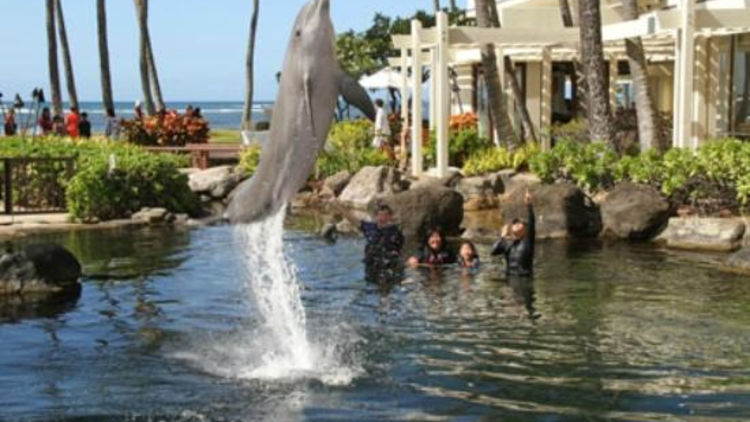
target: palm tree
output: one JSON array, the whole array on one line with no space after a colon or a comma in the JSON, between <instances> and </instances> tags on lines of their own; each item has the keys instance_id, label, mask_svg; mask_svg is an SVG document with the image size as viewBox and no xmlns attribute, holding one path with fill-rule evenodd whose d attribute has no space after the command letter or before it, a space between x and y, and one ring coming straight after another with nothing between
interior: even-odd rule
<instances>
[{"instance_id":1,"label":"palm tree","mask_svg":"<svg viewBox=\"0 0 750 422\"><path fill-rule=\"evenodd\" d=\"M538 142L535 129L531 121L530 115L515 71L515 68L509 56L504 56L503 61L504 70L510 86L514 101L520 113L524 132L528 135L530 140L534 142ZM500 24L499 15L496 2L493 0L489 2L489 10L492 23L494 27L500 28Z\"/></svg>"},{"instance_id":2,"label":"palm tree","mask_svg":"<svg viewBox=\"0 0 750 422\"><path fill-rule=\"evenodd\" d=\"M48 47L48 62L50 81L50 87L53 113L55 116L62 115L62 103L57 53L57 44L55 18L55 0L46 0L46 27Z\"/></svg>"},{"instance_id":3,"label":"palm tree","mask_svg":"<svg viewBox=\"0 0 750 422\"><path fill-rule=\"evenodd\" d=\"M481 56L487 90L490 116L493 122L496 136L500 142L504 142L506 147L510 147L517 143L517 139L513 130L509 117L504 99L497 66L495 48L493 44L488 44L481 47ZM487 28L492 27L492 23L491 14L488 2L494 2L494 0L476 0L476 6L477 26Z\"/></svg>"},{"instance_id":4,"label":"palm tree","mask_svg":"<svg viewBox=\"0 0 750 422\"><path fill-rule=\"evenodd\" d=\"M79 108L71 57L65 25L64 16L62 8L62 0L55 0L56 13L58 29L63 58L63 62L69 99L70 107Z\"/></svg>"},{"instance_id":5,"label":"palm tree","mask_svg":"<svg viewBox=\"0 0 750 422\"><path fill-rule=\"evenodd\" d=\"M666 147L666 143L660 127L660 121L657 110L650 91L647 64L643 44L640 37L626 39L625 44L634 90L637 116L639 141L642 152L652 147L663 151ZM638 19L639 15L637 0L623 0L625 19L632 20Z\"/></svg>"},{"instance_id":6,"label":"palm tree","mask_svg":"<svg viewBox=\"0 0 750 422\"><path fill-rule=\"evenodd\" d=\"M574 98L574 109L577 115L581 111L586 111L585 103L586 81L580 60L576 59L572 59L576 80L576 86ZM574 27L573 15L568 0L559 0L559 7L563 24L565 28L570 28Z\"/></svg>"},{"instance_id":7,"label":"palm tree","mask_svg":"<svg viewBox=\"0 0 750 422\"><path fill-rule=\"evenodd\" d=\"M579 0L579 19L581 54L583 69L587 84L587 98L588 102L587 113L589 128L589 134L592 140L607 142L614 146L613 119L611 113L609 98L609 86L608 69L605 63L603 52L601 16L599 0Z\"/></svg>"},{"instance_id":8,"label":"palm tree","mask_svg":"<svg viewBox=\"0 0 750 422\"><path fill-rule=\"evenodd\" d=\"M456 0L450 0L449 4L450 4L451 11L453 11L457 10L457 7Z\"/></svg>"},{"instance_id":9,"label":"palm tree","mask_svg":"<svg viewBox=\"0 0 750 422\"><path fill-rule=\"evenodd\" d=\"M105 0L97 0L97 22L98 38L100 62L100 69L103 105L105 110L114 109L114 104L112 90L109 57L107 33L107 25Z\"/></svg>"},{"instance_id":10,"label":"palm tree","mask_svg":"<svg viewBox=\"0 0 750 422\"><path fill-rule=\"evenodd\" d=\"M147 55L150 78L151 78L151 85L156 106L158 110L165 110L165 103L163 99L162 92L159 80L152 46L148 29L146 27L146 40L148 53ZM143 0L147 2L147 0Z\"/></svg>"},{"instance_id":11,"label":"palm tree","mask_svg":"<svg viewBox=\"0 0 750 422\"><path fill-rule=\"evenodd\" d=\"M440 5L440 1L438 0L433 0L434 8L434 9L436 13L440 11L441 9Z\"/></svg>"},{"instance_id":12,"label":"palm tree","mask_svg":"<svg viewBox=\"0 0 750 422\"><path fill-rule=\"evenodd\" d=\"M253 11L251 19L249 38L246 55L246 94L243 108L242 127L243 130L250 130L252 125L252 109L254 90L254 55L256 35L259 11L259 0L253 0Z\"/></svg>"},{"instance_id":13,"label":"palm tree","mask_svg":"<svg viewBox=\"0 0 750 422\"><path fill-rule=\"evenodd\" d=\"M146 0L134 0L134 4L137 12L138 24L140 37L139 60L140 77L142 86L143 100L148 114L152 116L156 112L151 89L151 82L149 68L149 58L147 24L147 7Z\"/></svg>"}]
</instances>

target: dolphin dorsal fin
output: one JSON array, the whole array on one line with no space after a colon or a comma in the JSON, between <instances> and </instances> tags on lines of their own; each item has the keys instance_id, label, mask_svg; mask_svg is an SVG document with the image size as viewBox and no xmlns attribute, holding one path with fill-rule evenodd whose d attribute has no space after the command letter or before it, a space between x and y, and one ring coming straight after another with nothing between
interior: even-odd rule
<instances>
[{"instance_id":1,"label":"dolphin dorsal fin","mask_svg":"<svg viewBox=\"0 0 750 422\"><path fill-rule=\"evenodd\" d=\"M375 109L371 99L366 90L358 82L345 72L340 69L338 70L339 78L340 93L346 102L354 106L365 114L366 117L372 121L374 121L376 116Z\"/></svg>"}]
</instances>

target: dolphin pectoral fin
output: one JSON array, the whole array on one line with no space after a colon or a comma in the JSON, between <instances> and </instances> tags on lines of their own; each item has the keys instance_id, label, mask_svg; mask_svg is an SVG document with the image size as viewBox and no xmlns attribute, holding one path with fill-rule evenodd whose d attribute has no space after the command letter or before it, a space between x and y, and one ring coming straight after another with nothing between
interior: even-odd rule
<instances>
[{"instance_id":1,"label":"dolphin pectoral fin","mask_svg":"<svg viewBox=\"0 0 750 422\"><path fill-rule=\"evenodd\" d=\"M310 125L311 130L310 133L314 135L316 131L312 108L312 79L309 75L305 75L304 80L304 93L305 109L306 117Z\"/></svg>"},{"instance_id":2,"label":"dolphin pectoral fin","mask_svg":"<svg viewBox=\"0 0 750 422\"><path fill-rule=\"evenodd\" d=\"M372 121L375 121L376 114L374 106L370 97L365 89L354 79L343 71L340 71L340 92L348 104L353 105L365 114L366 117Z\"/></svg>"}]
</instances>

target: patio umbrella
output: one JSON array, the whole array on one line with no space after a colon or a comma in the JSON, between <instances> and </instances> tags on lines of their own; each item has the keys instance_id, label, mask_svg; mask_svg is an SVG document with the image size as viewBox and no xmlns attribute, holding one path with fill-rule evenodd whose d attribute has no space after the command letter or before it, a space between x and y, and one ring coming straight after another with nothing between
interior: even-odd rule
<instances>
[{"instance_id":1,"label":"patio umbrella","mask_svg":"<svg viewBox=\"0 0 750 422\"><path fill-rule=\"evenodd\" d=\"M385 68L373 74L365 76L360 79L359 82L364 88L372 90L393 89L400 89L402 78L401 73L390 68ZM411 83L407 79L407 87L411 88Z\"/></svg>"}]
</instances>

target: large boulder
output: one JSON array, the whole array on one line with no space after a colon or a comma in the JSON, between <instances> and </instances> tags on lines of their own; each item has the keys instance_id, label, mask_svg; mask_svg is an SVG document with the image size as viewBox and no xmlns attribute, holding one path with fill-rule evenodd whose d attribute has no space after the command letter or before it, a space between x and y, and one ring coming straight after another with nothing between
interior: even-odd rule
<instances>
[{"instance_id":1,"label":"large boulder","mask_svg":"<svg viewBox=\"0 0 750 422\"><path fill-rule=\"evenodd\" d=\"M604 235L624 239L642 240L652 238L667 224L671 209L669 201L660 194L657 190L650 186L627 183L620 183L606 197L600 205Z\"/></svg>"},{"instance_id":2,"label":"large boulder","mask_svg":"<svg viewBox=\"0 0 750 422\"><path fill-rule=\"evenodd\" d=\"M563 238L571 237L580 238L588 238L598 236L602 226L600 213L598 208L589 197L585 195L582 190L570 183L549 185L529 185L529 189L533 196L536 216L536 236L540 239ZM526 189L517 189L504 195L501 204L501 210L504 222L509 222L516 217L525 221L527 214L526 206L523 201Z\"/></svg>"},{"instance_id":3,"label":"large boulder","mask_svg":"<svg viewBox=\"0 0 750 422\"><path fill-rule=\"evenodd\" d=\"M350 181L339 197L340 201L353 207L360 209L366 209L374 199L397 193L403 190L403 185L401 173L397 169L386 166L380 166L376 167L368 166L360 170Z\"/></svg>"},{"instance_id":4,"label":"large boulder","mask_svg":"<svg viewBox=\"0 0 750 422\"><path fill-rule=\"evenodd\" d=\"M750 273L750 248L745 247L729 256L724 265L728 269L744 273Z\"/></svg>"},{"instance_id":5,"label":"large boulder","mask_svg":"<svg viewBox=\"0 0 750 422\"><path fill-rule=\"evenodd\" d=\"M68 291L76 291L79 287L79 280L82 274L81 265L72 253L60 246L52 244L29 245L21 253L6 253L0 257L0 295L17 294L17 295L58 293Z\"/></svg>"},{"instance_id":6,"label":"large boulder","mask_svg":"<svg viewBox=\"0 0 750 422\"><path fill-rule=\"evenodd\" d=\"M431 174L426 173L420 176L419 179L410 184L410 188L417 188L422 187L437 186L453 188L456 187L463 177L459 170L449 168L447 176L441 177L437 177Z\"/></svg>"},{"instance_id":7,"label":"large boulder","mask_svg":"<svg viewBox=\"0 0 750 422\"><path fill-rule=\"evenodd\" d=\"M387 204L394 210L395 218L400 224L406 237L412 239L423 239L429 229L434 228L440 228L447 235L459 235L461 223L463 219L463 199L461 195L452 189L439 186L427 186L408 190L408 191L388 196L371 204L373 208L378 203Z\"/></svg>"},{"instance_id":8,"label":"large boulder","mask_svg":"<svg viewBox=\"0 0 750 422\"><path fill-rule=\"evenodd\" d=\"M496 173L485 176L472 177L461 179L457 184L456 189L464 198L464 207L465 211L476 211L484 209L488 209L497 208L499 204L499 197L504 191L504 184L501 175Z\"/></svg>"},{"instance_id":9,"label":"large boulder","mask_svg":"<svg viewBox=\"0 0 750 422\"><path fill-rule=\"evenodd\" d=\"M667 228L655 239L660 242L665 243L667 247L678 249L699 250L728 252L740 249L745 231L745 225L743 221L737 219L719 218L676 217L669 219Z\"/></svg>"},{"instance_id":10,"label":"large boulder","mask_svg":"<svg viewBox=\"0 0 750 422\"><path fill-rule=\"evenodd\" d=\"M541 179L537 176L531 173L516 173L511 170L498 172L498 175L504 184L504 192L510 194L516 194L520 192L524 193L526 189L530 189L538 186L542 184Z\"/></svg>"},{"instance_id":11,"label":"large boulder","mask_svg":"<svg viewBox=\"0 0 750 422\"><path fill-rule=\"evenodd\" d=\"M352 178L352 174L347 170L343 170L325 179L323 186L328 189L336 196L340 195L346 187Z\"/></svg>"},{"instance_id":12,"label":"large boulder","mask_svg":"<svg viewBox=\"0 0 750 422\"><path fill-rule=\"evenodd\" d=\"M237 172L235 167L231 166L218 166L189 174L189 186L192 191L200 195L206 195L214 199L224 199L231 193L243 179L245 177L239 172Z\"/></svg>"}]
</instances>

